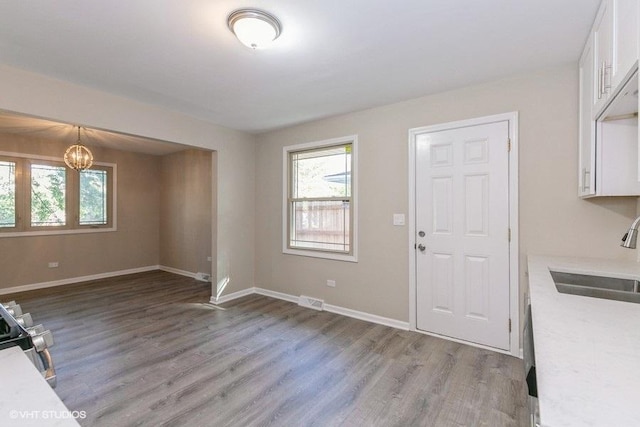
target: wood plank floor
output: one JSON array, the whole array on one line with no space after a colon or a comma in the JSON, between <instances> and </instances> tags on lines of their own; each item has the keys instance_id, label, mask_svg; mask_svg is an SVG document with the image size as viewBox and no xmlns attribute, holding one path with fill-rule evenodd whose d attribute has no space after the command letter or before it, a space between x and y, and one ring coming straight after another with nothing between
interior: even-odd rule
<instances>
[{"instance_id":1,"label":"wood plank floor","mask_svg":"<svg viewBox=\"0 0 640 427\"><path fill-rule=\"evenodd\" d=\"M412 332L408 332L328 313L302 308L294 304L261 296L248 296L216 308L207 303L210 294L209 285L169 273L158 271L9 296L54 333L55 345L51 350L58 376L57 392L70 410L85 411L88 417L79 421L82 426L486 426L524 426L528 423L522 360Z\"/></svg>"}]
</instances>

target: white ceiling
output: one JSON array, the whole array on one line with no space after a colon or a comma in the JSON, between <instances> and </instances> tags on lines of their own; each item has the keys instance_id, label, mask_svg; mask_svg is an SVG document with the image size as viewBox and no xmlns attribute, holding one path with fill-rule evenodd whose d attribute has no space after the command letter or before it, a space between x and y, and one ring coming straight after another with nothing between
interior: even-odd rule
<instances>
[{"instance_id":1,"label":"white ceiling","mask_svg":"<svg viewBox=\"0 0 640 427\"><path fill-rule=\"evenodd\" d=\"M600 0L201 0L141 0L116 2L109 0L3 1L0 7L0 62L161 106L228 127L253 132L260 132L347 112L359 110L571 62L577 62ZM253 51L240 44L226 27L227 14L240 7L257 7L276 15L283 25L283 33L270 50Z\"/></svg>"}]
</instances>

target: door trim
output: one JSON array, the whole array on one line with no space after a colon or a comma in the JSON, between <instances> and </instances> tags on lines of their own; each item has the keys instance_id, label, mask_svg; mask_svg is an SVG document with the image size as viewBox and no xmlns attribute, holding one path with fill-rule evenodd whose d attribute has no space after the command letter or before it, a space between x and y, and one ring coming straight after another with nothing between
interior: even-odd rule
<instances>
[{"instance_id":1,"label":"door trim","mask_svg":"<svg viewBox=\"0 0 640 427\"><path fill-rule=\"evenodd\" d=\"M516 357L521 357L520 344L520 303L519 280L519 267L518 176L518 111L512 112L409 129L408 133L409 157L408 171L409 205L409 301L409 322L410 330L427 333L417 329L416 272L415 244L416 226L416 186L415 182L416 172L416 146L415 142L416 136L420 134L507 121L508 125L508 132L511 143L511 149L509 153L509 221L511 232L511 239L509 247L509 297L511 325L509 354ZM505 352L491 347L481 346L466 341L467 344L489 349L500 352ZM465 342L447 337L442 337L459 342ZM426 333L432 335L436 334Z\"/></svg>"}]
</instances>

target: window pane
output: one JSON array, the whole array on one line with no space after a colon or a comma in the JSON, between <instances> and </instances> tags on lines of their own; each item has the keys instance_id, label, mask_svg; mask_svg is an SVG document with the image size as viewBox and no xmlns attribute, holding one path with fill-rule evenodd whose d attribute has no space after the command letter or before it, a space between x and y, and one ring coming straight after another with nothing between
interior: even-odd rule
<instances>
[{"instance_id":1,"label":"window pane","mask_svg":"<svg viewBox=\"0 0 640 427\"><path fill-rule=\"evenodd\" d=\"M31 164L31 226L62 226L66 224L65 202L66 184L66 174L65 167L36 164Z\"/></svg>"},{"instance_id":2,"label":"window pane","mask_svg":"<svg viewBox=\"0 0 640 427\"><path fill-rule=\"evenodd\" d=\"M315 249L348 253L350 251L349 226L350 204L346 201L300 201L291 203L293 213L292 218L290 247L294 248Z\"/></svg>"},{"instance_id":3,"label":"window pane","mask_svg":"<svg viewBox=\"0 0 640 427\"><path fill-rule=\"evenodd\" d=\"M15 174L16 164L13 162L0 161L0 227L16 227L16 209L15 193L16 189L15 182Z\"/></svg>"},{"instance_id":4,"label":"window pane","mask_svg":"<svg viewBox=\"0 0 640 427\"><path fill-rule=\"evenodd\" d=\"M349 197L351 193L351 144L341 146L324 148L316 150L291 153L292 191L291 198L341 197Z\"/></svg>"},{"instance_id":5,"label":"window pane","mask_svg":"<svg viewBox=\"0 0 640 427\"><path fill-rule=\"evenodd\" d=\"M106 225L108 221L107 214L107 171L101 170L85 170L80 173L80 199L79 203L80 209L80 216L79 221L80 225Z\"/></svg>"}]
</instances>

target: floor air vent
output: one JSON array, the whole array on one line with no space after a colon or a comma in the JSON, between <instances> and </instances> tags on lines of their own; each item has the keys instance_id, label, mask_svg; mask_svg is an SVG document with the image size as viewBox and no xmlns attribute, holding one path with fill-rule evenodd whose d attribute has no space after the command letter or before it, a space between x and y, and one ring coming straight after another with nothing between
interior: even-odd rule
<instances>
[{"instance_id":1,"label":"floor air vent","mask_svg":"<svg viewBox=\"0 0 640 427\"><path fill-rule=\"evenodd\" d=\"M196 275L195 279L201 281L205 282L209 282L211 279L211 278L210 274L199 272Z\"/></svg>"},{"instance_id":2,"label":"floor air vent","mask_svg":"<svg viewBox=\"0 0 640 427\"><path fill-rule=\"evenodd\" d=\"M324 301L323 300L301 295L299 298L298 304L301 306L321 311L323 310Z\"/></svg>"}]
</instances>

